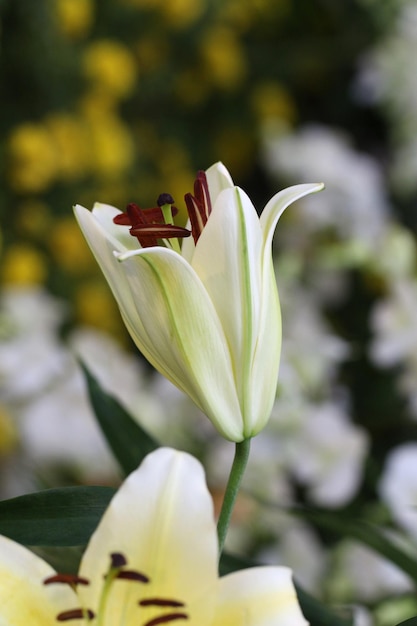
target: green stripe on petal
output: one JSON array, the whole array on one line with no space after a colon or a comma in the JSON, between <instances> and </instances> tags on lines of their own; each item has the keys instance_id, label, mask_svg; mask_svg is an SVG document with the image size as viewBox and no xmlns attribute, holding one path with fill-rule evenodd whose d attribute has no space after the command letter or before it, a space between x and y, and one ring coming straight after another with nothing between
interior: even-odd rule
<instances>
[{"instance_id":1,"label":"green stripe on petal","mask_svg":"<svg viewBox=\"0 0 417 626\"><path fill-rule=\"evenodd\" d=\"M192 265L202 281L218 314L232 357L235 380L243 415L250 406L249 396L251 392L250 372L253 352L255 348L261 304L261 279L262 235L257 214L248 196L240 188L230 188L221 192L214 206L213 211L199 239L193 259Z\"/></svg>"},{"instance_id":2,"label":"green stripe on petal","mask_svg":"<svg viewBox=\"0 0 417 626\"><path fill-rule=\"evenodd\" d=\"M137 251L135 255L120 262L122 266L137 308L137 316L129 322L128 328L137 346L158 370L189 395L226 438L236 441L243 439L243 428L240 408L236 392L231 359L227 342L215 309L200 279L188 263L176 252L163 248L148 248ZM124 318L128 317L129 311L125 312L123 300L120 305ZM140 317L140 324L134 321Z\"/></svg>"}]
</instances>

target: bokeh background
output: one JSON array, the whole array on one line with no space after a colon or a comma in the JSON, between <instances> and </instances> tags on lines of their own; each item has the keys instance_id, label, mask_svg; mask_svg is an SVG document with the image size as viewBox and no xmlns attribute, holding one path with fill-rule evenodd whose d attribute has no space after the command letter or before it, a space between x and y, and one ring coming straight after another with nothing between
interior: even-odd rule
<instances>
[{"instance_id":1,"label":"bokeh background","mask_svg":"<svg viewBox=\"0 0 417 626\"><path fill-rule=\"evenodd\" d=\"M417 613L416 593L406 575L361 544L289 516L279 505L301 502L341 516L370 520L417 555L417 292L416 257L417 195L417 0L0 0L0 206L1 248L0 283L0 496L7 497L59 484L119 482L120 474L93 419L77 357L85 361L106 390L114 394L160 441L191 450L204 461L213 493L221 492L232 452L186 399L147 366L132 346L108 289L74 221L71 208L77 202L90 208L96 200L122 208L130 202L153 207L160 192L171 192L185 220L182 198L192 187L195 172L221 159L260 210L277 189L293 183L325 181L327 190L292 207L279 223L273 247L283 310L283 353L278 395L270 425L256 441L228 547L265 561L289 563L306 588L333 605L355 604L356 624L388 626Z\"/></svg>"}]
</instances>

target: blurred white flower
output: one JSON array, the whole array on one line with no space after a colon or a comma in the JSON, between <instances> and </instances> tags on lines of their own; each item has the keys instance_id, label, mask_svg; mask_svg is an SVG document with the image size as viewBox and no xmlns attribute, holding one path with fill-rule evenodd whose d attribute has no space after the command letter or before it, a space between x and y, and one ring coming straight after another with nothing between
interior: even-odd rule
<instances>
[{"instance_id":1,"label":"blurred white flower","mask_svg":"<svg viewBox=\"0 0 417 626\"><path fill-rule=\"evenodd\" d=\"M314 531L308 525L289 517L287 527L280 535L275 544L260 551L256 556L257 560L262 564L285 563L293 570L295 579L305 589L311 593L320 593L325 573L328 566L327 555Z\"/></svg>"},{"instance_id":2,"label":"blurred white flower","mask_svg":"<svg viewBox=\"0 0 417 626\"><path fill-rule=\"evenodd\" d=\"M392 178L398 193L411 193L417 190L417 77L413 60L417 54L417 6L414 0L405 0L397 3L397 18L390 21L390 27L381 41L363 57L362 64L356 83L355 90L358 99L371 104L380 103L389 121L394 154L391 164Z\"/></svg>"},{"instance_id":3,"label":"blurred white flower","mask_svg":"<svg viewBox=\"0 0 417 626\"><path fill-rule=\"evenodd\" d=\"M298 385L298 392L311 397L323 396L327 394L336 375L339 365L348 358L350 351L349 344L334 333L322 313L320 304L315 296L306 289L299 286L289 286L284 284L280 286L284 325L280 379L279 385L283 394L294 396L294 385ZM291 386L289 378L293 381Z\"/></svg>"},{"instance_id":4,"label":"blurred white flower","mask_svg":"<svg viewBox=\"0 0 417 626\"><path fill-rule=\"evenodd\" d=\"M326 186L325 193L321 194L319 203L314 197L303 200L293 213L299 215L296 228L308 233L314 232L331 227L343 239L353 239L356 245L362 245L364 255L368 248L372 248L377 237L383 232L388 206L382 173L376 160L364 153L359 152L351 146L347 137L342 133L320 125L308 125L293 133L276 132L269 126L264 129L263 142L265 168L273 178L293 180L314 177L324 181Z\"/></svg>"},{"instance_id":5,"label":"blurred white flower","mask_svg":"<svg viewBox=\"0 0 417 626\"><path fill-rule=\"evenodd\" d=\"M68 344L71 350L80 361L85 364L103 389L118 400L123 407L146 429L150 431L155 437L159 437L164 431L167 425L168 417L157 395L153 393L152 385L155 377L152 372L147 372L141 360L132 353L124 349L110 336L96 329L85 327L79 327L72 332L68 339ZM80 371L78 376L83 377Z\"/></svg>"},{"instance_id":6,"label":"blurred white flower","mask_svg":"<svg viewBox=\"0 0 417 626\"><path fill-rule=\"evenodd\" d=\"M371 356L375 363L384 366L391 366L399 363L404 359L415 354L417 350L417 326L416 321L417 299L417 282L403 279L404 280L394 282L387 297L376 304L371 317L371 327L374 333L374 337L370 350Z\"/></svg>"},{"instance_id":7,"label":"blurred white flower","mask_svg":"<svg viewBox=\"0 0 417 626\"><path fill-rule=\"evenodd\" d=\"M353 615L352 614L353 620L353 626L373 626L374 620L370 610L363 606L357 605L353 605L355 606L350 605L349 607L352 611Z\"/></svg>"},{"instance_id":8,"label":"blurred white flower","mask_svg":"<svg viewBox=\"0 0 417 626\"><path fill-rule=\"evenodd\" d=\"M112 480L119 474L119 470L97 423L90 404L83 374L74 354L84 362L107 393L112 395L146 428L157 438L164 434L169 416L166 402L153 391L154 376L147 376L139 360L124 350L114 339L97 329L79 328L71 333L66 343L60 338L60 331L66 312L64 305L45 291L38 288L3 289L0 299L0 390L1 404L10 416L18 439L17 450L8 454L2 462L0 491L2 497L11 497L37 488L40 480L43 485L54 485L60 471L66 476L72 475L82 481L95 481Z\"/></svg>"},{"instance_id":9,"label":"blurred white flower","mask_svg":"<svg viewBox=\"0 0 417 626\"><path fill-rule=\"evenodd\" d=\"M369 269L389 286L393 283L407 278L413 275L416 264L417 252L416 243L412 232L400 224L391 221L387 223L384 235L377 242L374 256L369 259Z\"/></svg>"},{"instance_id":10,"label":"blurred white flower","mask_svg":"<svg viewBox=\"0 0 417 626\"><path fill-rule=\"evenodd\" d=\"M25 455L31 462L32 470L46 482L53 481L54 473L58 470L70 472L82 480L98 482L119 476L118 467L93 415L86 393L81 373L74 367L65 380L23 407L19 416L20 425L21 445Z\"/></svg>"},{"instance_id":11,"label":"blurred white flower","mask_svg":"<svg viewBox=\"0 0 417 626\"><path fill-rule=\"evenodd\" d=\"M329 402L316 406L312 405L310 409L303 417L303 424L289 451L289 461L292 473L299 481L307 487L309 496L312 501L320 506L333 507L342 506L351 500L358 488L362 477L362 470L368 448L368 442L366 434L361 428L351 423L346 415L338 405Z\"/></svg>"},{"instance_id":12,"label":"blurred white flower","mask_svg":"<svg viewBox=\"0 0 417 626\"><path fill-rule=\"evenodd\" d=\"M387 505L395 521L413 537L417 539L417 443L412 442L408 442L393 449L387 457L379 485L379 493L381 498Z\"/></svg>"},{"instance_id":13,"label":"blurred white flower","mask_svg":"<svg viewBox=\"0 0 417 626\"><path fill-rule=\"evenodd\" d=\"M339 598L343 595L346 601L373 602L384 599L388 596L400 594L413 589L413 584L411 580L406 574L390 561L380 556L369 548L352 540L346 540L337 547L335 555L335 566L330 571L332 575L328 585Z\"/></svg>"},{"instance_id":14,"label":"blurred white flower","mask_svg":"<svg viewBox=\"0 0 417 626\"><path fill-rule=\"evenodd\" d=\"M417 282L413 279L403 279L393 282L387 296L376 304L371 316L371 326L374 336L370 348L370 356L376 364L382 367L402 366L398 374L398 390L406 396L410 413L413 417L417 418L417 327L415 315L417 308Z\"/></svg>"},{"instance_id":15,"label":"blurred white flower","mask_svg":"<svg viewBox=\"0 0 417 626\"><path fill-rule=\"evenodd\" d=\"M58 339L58 330L64 319L65 311L63 304L41 289L36 288L7 288L2 291L0 299L1 325L0 348L0 395L2 403L18 402L40 393L49 386L54 379L63 375L67 366L67 353Z\"/></svg>"}]
</instances>

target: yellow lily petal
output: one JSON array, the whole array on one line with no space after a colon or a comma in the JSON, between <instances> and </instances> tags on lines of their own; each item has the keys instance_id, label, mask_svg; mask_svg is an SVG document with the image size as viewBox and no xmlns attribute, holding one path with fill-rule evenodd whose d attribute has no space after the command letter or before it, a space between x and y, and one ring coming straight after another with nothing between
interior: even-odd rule
<instances>
[{"instance_id":1,"label":"yellow lily petal","mask_svg":"<svg viewBox=\"0 0 417 626\"><path fill-rule=\"evenodd\" d=\"M179 601L186 603L185 612L190 604L197 603L208 624L213 610L210 605L217 580L217 540L212 501L205 483L204 472L199 462L189 455L170 449L161 448L148 456L138 469L129 476L111 502L89 544L80 567L80 575L91 579L91 586L78 590L83 596L85 605L97 611L103 580L103 573L107 571L109 564L109 553L116 552L124 554L128 561L127 568L139 571L149 577L150 582L146 584L123 580L115 582L114 588L110 592L106 615L108 624L119 624L122 610L126 624L133 626L153 617L154 607L140 608L137 601L154 597Z\"/></svg>"},{"instance_id":2,"label":"yellow lily petal","mask_svg":"<svg viewBox=\"0 0 417 626\"><path fill-rule=\"evenodd\" d=\"M291 570L284 567L258 567L233 573L220 579L220 596L215 618L210 626L308 626L299 606L295 590L292 583Z\"/></svg>"},{"instance_id":3,"label":"yellow lily petal","mask_svg":"<svg viewBox=\"0 0 417 626\"><path fill-rule=\"evenodd\" d=\"M0 535L0 625L5 626L55 626L58 614L68 617L75 611L91 616L99 626L135 626L139 624L182 622L194 626L306 626L297 601L289 569L277 567L259 567L234 573L219 579L217 574L218 548L212 501L205 482L204 472L200 463L188 454L165 448L161 448L146 457L141 466L128 477L112 500L91 539L81 562L79 575L87 584L77 585L77 594L63 582L63 576L58 577L61 582L45 586L44 581L55 574L52 568L25 548ZM87 620L71 620L71 624L78 625L91 623Z\"/></svg>"},{"instance_id":4,"label":"yellow lily petal","mask_svg":"<svg viewBox=\"0 0 417 626\"><path fill-rule=\"evenodd\" d=\"M45 586L42 581L55 574L54 570L44 561L24 547L6 537L0 536L0 626L56 626L56 616L61 611L78 606L78 599L74 592L68 586ZM75 625L82 623L77 620L71 623Z\"/></svg>"}]
</instances>

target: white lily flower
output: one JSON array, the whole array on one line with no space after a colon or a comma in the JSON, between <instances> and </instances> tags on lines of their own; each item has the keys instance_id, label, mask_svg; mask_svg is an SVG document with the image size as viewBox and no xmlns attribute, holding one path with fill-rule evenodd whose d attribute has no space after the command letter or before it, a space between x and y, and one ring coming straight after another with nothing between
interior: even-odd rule
<instances>
[{"instance_id":1,"label":"white lily flower","mask_svg":"<svg viewBox=\"0 0 417 626\"><path fill-rule=\"evenodd\" d=\"M151 223L143 218L145 212L130 204L129 221L116 208L97 203L91 212L77 204L74 211L80 226L115 296L125 323L135 343L152 365L192 399L225 438L237 442L256 435L268 421L275 396L281 347L281 313L271 254L272 238L278 219L289 204L308 194L323 189L323 184L303 184L280 191L268 202L260 218L246 193L234 184L226 168L220 162L198 175L193 197L190 193L185 197L190 217L191 232L174 226ZM168 237L188 236L180 249L177 238L172 244ZM163 238L167 247L157 244ZM140 240L142 247L132 234Z\"/></svg>"},{"instance_id":2,"label":"white lily flower","mask_svg":"<svg viewBox=\"0 0 417 626\"><path fill-rule=\"evenodd\" d=\"M92 537L82 559L78 576L58 574L47 564L24 547L4 537L0 537L0 623L5 626L53 626L57 621L102 626L155 626L162 624L185 623L190 626L308 626L299 607L289 568L266 566L239 571L220 578L217 573L218 550L212 500L207 488L202 465L188 454L165 448L161 448L148 456L138 469L129 476L114 497Z\"/></svg>"}]
</instances>

